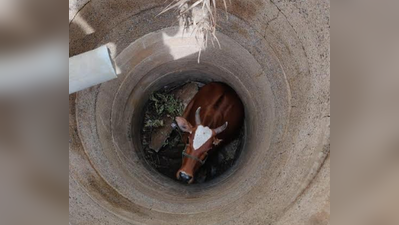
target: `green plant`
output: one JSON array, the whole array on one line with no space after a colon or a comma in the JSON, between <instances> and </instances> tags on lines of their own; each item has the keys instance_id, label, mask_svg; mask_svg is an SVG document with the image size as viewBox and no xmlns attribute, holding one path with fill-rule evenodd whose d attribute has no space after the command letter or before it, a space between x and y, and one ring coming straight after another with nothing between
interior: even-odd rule
<instances>
[{"instance_id":1,"label":"green plant","mask_svg":"<svg viewBox=\"0 0 399 225\"><path fill-rule=\"evenodd\" d=\"M149 107L154 110L150 111L147 111L145 117L144 128L156 128L162 127L166 124L163 119L166 116L172 118L183 115L184 106L181 101L174 97L174 95L165 93L154 93L150 96L149 103Z\"/></svg>"},{"instance_id":2,"label":"green plant","mask_svg":"<svg viewBox=\"0 0 399 225\"><path fill-rule=\"evenodd\" d=\"M155 93L150 97L150 101L152 101L157 114L162 116L165 112L169 117L173 117L180 116L183 112L183 104L176 98L171 94L159 93Z\"/></svg>"}]
</instances>

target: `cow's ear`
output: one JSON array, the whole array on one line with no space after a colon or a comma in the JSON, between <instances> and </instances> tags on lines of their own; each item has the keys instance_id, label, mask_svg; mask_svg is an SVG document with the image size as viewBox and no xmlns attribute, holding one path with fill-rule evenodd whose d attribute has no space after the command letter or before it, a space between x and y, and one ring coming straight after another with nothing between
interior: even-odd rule
<instances>
[{"instance_id":1,"label":"cow's ear","mask_svg":"<svg viewBox=\"0 0 399 225\"><path fill-rule=\"evenodd\" d=\"M180 129L184 132L186 132L191 133L193 129L192 125L185 119L181 117L176 117L176 119L175 119Z\"/></svg>"}]
</instances>

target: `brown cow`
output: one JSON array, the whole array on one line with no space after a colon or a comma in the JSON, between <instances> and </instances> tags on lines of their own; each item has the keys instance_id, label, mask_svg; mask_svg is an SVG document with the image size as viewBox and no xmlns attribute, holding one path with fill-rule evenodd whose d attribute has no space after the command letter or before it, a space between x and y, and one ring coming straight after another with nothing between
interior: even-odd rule
<instances>
[{"instance_id":1,"label":"brown cow","mask_svg":"<svg viewBox=\"0 0 399 225\"><path fill-rule=\"evenodd\" d=\"M196 172L206 161L209 151L215 146L220 146L220 143L226 144L231 141L240 129L244 119L244 108L240 99L234 90L225 84L221 83L209 83L200 90L191 101L185 110L183 116L176 119L177 124L181 130L187 133L185 137L186 143L188 138L188 143L186 148L183 152L183 160L182 165L176 175L178 179L186 183L191 184L194 180L194 176Z\"/></svg>"}]
</instances>

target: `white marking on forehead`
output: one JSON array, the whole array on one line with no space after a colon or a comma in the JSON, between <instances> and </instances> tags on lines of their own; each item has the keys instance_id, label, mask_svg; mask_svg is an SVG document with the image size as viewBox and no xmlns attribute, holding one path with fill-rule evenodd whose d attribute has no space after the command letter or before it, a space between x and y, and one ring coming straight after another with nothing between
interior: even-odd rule
<instances>
[{"instance_id":1,"label":"white marking on forehead","mask_svg":"<svg viewBox=\"0 0 399 225\"><path fill-rule=\"evenodd\" d=\"M205 127L201 125L197 128L194 138L193 145L194 150L197 150L209 140L212 136L212 131L209 127Z\"/></svg>"}]
</instances>

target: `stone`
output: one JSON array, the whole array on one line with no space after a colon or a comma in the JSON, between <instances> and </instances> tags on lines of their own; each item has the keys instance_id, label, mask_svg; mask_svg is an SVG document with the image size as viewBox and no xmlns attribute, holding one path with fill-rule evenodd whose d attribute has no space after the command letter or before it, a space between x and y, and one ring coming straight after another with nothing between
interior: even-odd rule
<instances>
[{"instance_id":1,"label":"stone","mask_svg":"<svg viewBox=\"0 0 399 225\"><path fill-rule=\"evenodd\" d=\"M168 117L164 117L166 118L163 118L164 124L164 126L156 129L152 134L151 139L151 141L149 145L150 149L154 150L155 152L159 152L163 146L165 142L170 135L173 129L172 127L173 119Z\"/></svg>"},{"instance_id":2,"label":"stone","mask_svg":"<svg viewBox=\"0 0 399 225\"><path fill-rule=\"evenodd\" d=\"M183 87L176 90L172 93L176 96L175 97L182 101L182 104L183 102L185 109L189 103L199 91L198 85L195 83L189 83L183 86Z\"/></svg>"},{"instance_id":3,"label":"stone","mask_svg":"<svg viewBox=\"0 0 399 225\"><path fill-rule=\"evenodd\" d=\"M234 159L236 155L236 150L238 149L239 141L240 140L235 140L225 146L223 149L223 154L225 158L224 160L227 161L234 160Z\"/></svg>"},{"instance_id":4,"label":"stone","mask_svg":"<svg viewBox=\"0 0 399 225\"><path fill-rule=\"evenodd\" d=\"M218 162L221 163L225 161L225 159L224 155L220 152L218 154Z\"/></svg>"}]
</instances>

